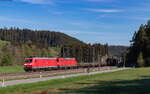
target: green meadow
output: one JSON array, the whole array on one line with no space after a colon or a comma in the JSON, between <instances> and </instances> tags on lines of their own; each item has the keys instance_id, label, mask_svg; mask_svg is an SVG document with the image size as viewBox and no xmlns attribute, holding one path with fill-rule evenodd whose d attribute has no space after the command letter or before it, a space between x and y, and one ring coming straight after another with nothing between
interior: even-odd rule
<instances>
[{"instance_id":1,"label":"green meadow","mask_svg":"<svg viewBox=\"0 0 150 94\"><path fill-rule=\"evenodd\" d=\"M84 76L74 77L62 79L58 79L46 81L38 82L39 83L26 84L11 86L0 88L0 94L59 94L57 93L62 94L149 94L150 90L149 88L150 86L150 68L137 68L135 69L131 69L114 72L110 73L106 73L93 75Z\"/></svg>"}]
</instances>

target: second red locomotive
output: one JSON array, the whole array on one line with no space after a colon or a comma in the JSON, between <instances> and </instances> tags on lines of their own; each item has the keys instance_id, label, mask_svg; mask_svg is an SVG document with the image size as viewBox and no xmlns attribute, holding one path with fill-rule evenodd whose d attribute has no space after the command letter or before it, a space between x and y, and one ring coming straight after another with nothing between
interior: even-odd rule
<instances>
[{"instance_id":1,"label":"second red locomotive","mask_svg":"<svg viewBox=\"0 0 150 94\"><path fill-rule=\"evenodd\" d=\"M70 68L73 67L71 68L77 67L77 62L75 58L50 58L40 57L42 58L38 57L33 57L29 58L25 58L24 65L24 70L27 71L43 70L54 69L66 68Z\"/></svg>"}]
</instances>

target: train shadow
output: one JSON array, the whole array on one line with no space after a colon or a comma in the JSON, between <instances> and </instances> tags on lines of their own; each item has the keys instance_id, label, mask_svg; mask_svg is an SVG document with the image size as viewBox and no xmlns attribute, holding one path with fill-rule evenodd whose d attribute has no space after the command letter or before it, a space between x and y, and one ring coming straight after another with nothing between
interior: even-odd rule
<instances>
[{"instance_id":1,"label":"train shadow","mask_svg":"<svg viewBox=\"0 0 150 94\"><path fill-rule=\"evenodd\" d=\"M72 94L70 93L77 94L150 94L150 88L149 90L150 84L150 77L146 76L146 77L145 76L141 77L141 79L133 80L122 80L124 81L117 79L119 80L111 81L102 81L96 80L89 82L81 82L75 83L80 86L84 86L84 88L76 89L70 88L66 88L60 89L66 94Z\"/></svg>"}]
</instances>

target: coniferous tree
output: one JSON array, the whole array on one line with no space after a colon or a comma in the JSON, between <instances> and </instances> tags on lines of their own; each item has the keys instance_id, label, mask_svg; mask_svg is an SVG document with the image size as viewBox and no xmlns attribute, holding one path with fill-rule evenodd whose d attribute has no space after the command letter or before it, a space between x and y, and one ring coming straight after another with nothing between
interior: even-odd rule
<instances>
[{"instance_id":1,"label":"coniferous tree","mask_svg":"<svg viewBox=\"0 0 150 94\"><path fill-rule=\"evenodd\" d=\"M137 57L137 62L139 67L145 67L145 62L144 61L142 52L140 52L138 58Z\"/></svg>"},{"instance_id":2,"label":"coniferous tree","mask_svg":"<svg viewBox=\"0 0 150 94\"><path fill-rule=\"evenodd\" d=\"M61 49L61 56L64 57L62 56L68 57L72 57L76 58L78 62L86 62L84 63L89 62L87 63L91 62L89 63L96 62L100 62L100 58L103 56L104 56L108 54L108 47L106 45L96 44L90 45L92 44L85 44L81 45L79 44L73 45L75 44L71 44L67 45L64 45Z\"/></svg>"},{"instance_id":3,"label":"coniferous tree","mask_svg":"<svg viewBox=\"0 0 150 94\"><path fill-rule=\"evenodd\" d=\"M130 65L132 64L136 64L140 63L136 61L138 60L140 54L142 53L143 59L145 61L144 65L145 63L145 66L150 66L150 20L147 25L141 25L138 31L139 32L135 32L133 37L131 41L131 45L128 51L127 56L127 60L126 64Z\"/></svg>"}]
</instances>

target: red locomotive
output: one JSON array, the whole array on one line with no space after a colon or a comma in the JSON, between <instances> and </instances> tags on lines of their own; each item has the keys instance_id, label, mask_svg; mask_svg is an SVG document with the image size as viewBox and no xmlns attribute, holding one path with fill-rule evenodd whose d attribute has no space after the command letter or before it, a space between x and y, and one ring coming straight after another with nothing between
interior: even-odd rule
<instances>
[{"instance_id":1,"label":"red locomotive","mask_svg":"<svg viewBox=\"0 0 150 94\"><path fill-rule=\"evenodd\" d=\"M24 70L27 71L43 70L55 69L66 68L77 67L77 63L75 58L50 58L40 57L42 58L38 57L32 57L30 58L25 58L24 65Z\"/></svg>"}]
</instances>

